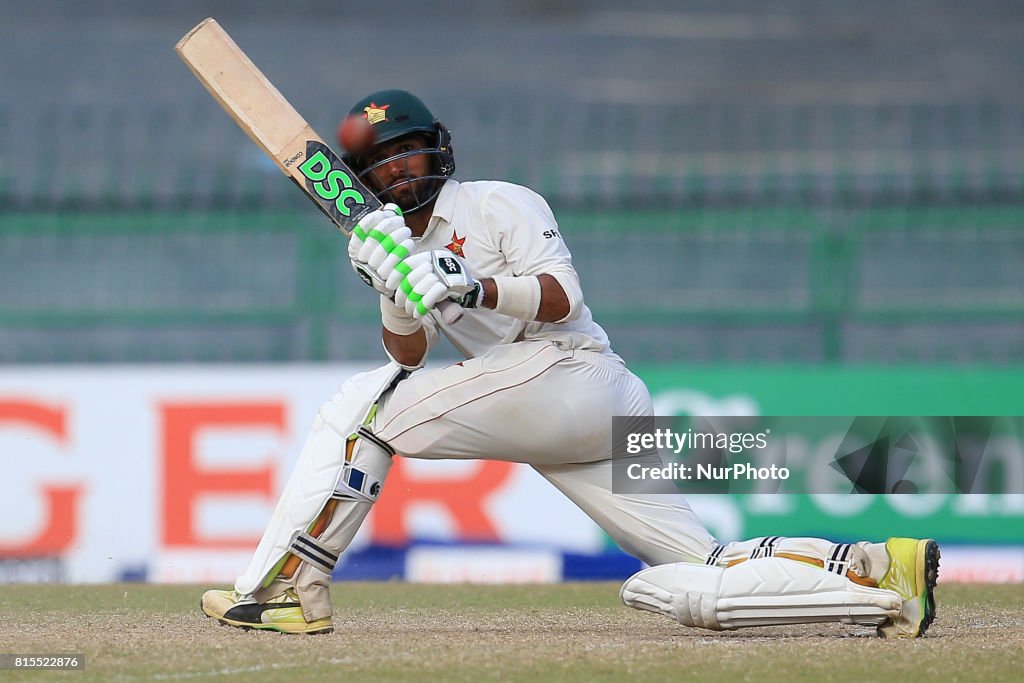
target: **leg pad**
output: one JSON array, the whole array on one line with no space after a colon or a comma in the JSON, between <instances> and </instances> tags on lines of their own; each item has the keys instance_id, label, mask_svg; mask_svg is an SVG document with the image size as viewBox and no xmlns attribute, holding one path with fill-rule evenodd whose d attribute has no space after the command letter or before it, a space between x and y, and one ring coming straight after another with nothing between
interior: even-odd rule
<instances>
[{"instance_id":1,"label":"leg pad","mask_svg":"<svg viewBox=\"0 0 1024 683\"><path fill-rule=\"evenodd\" d=\"M642 570L626 581L619 593L625 605L663 614L684 625L716 630L729 630L743 627L824 622L836 622L876 626L899 614L901 603L899 595L892 591L858 585L844 577L804 563L783 558L768 557L745 561L727 568L685 563L662 565Z\"/></svg>"}]
</instances>

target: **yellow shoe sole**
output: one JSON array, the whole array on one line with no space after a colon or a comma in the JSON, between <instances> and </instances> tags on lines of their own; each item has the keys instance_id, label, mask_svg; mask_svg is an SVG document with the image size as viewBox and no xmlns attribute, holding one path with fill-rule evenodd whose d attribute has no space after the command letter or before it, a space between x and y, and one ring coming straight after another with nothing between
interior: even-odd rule
<instances>
[{"instance_id":1,"label":"yellow shoe sole","mask_svg":"<svg viewBox=\"0 0 1024 683\"><path fill-rule=\"evenodd\" d=\"M888 624L878 628L879 636L890 638L907 638L923 636L935 619L936 607L934 592L938 577L940 550L937 543L930 539L917 540L914 583L917 592L914 598L904 601L904 612L906 612L908 604L917 601L917 605L911 604L921 616L917 624L908 623L902 624ZM879 586L884 588L887 580L883 579Z\"/></svg>"},{"instance_id":2,"label":"yellow shoe sole","mask_svg":"<svg viewBox=\"0 0 1024 683\"><path fill-rule=\"evenodd\" d=\"M201 610L207 617L215 619L222 624L246 630L257 630L272 631L290 634L302 634L311 635L330 634L334 630L332 621L328 618L309 623L302 620L274 622L267 623L253 619L245 621L241 621L207 611L201 599L200 604Z\"/></svg>"}]
</instances>

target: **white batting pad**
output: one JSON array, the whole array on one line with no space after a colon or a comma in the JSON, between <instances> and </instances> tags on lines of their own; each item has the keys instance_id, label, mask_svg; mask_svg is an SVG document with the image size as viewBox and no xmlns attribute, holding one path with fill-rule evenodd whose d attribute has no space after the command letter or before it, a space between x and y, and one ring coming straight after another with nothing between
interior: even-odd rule
<instances>
[{"instance_id":1,"label":"white batting pad","mask_svg":"<svg viewBox=\"0 0 1024 683\"><path fill-rule=\"evenodd\" d=\"M782 558L769 557L744 561L729 568L683 563L661 565L642 570L626 581L620 591L620 597L626 605L639 609L661 613L684 625L715 630L730 630L742 627L831 622L876 626L900 614L901 597L893 591L861 586L846 578L805 563Z\"/></svg>"},{"instance_id":2,"label":"white batting pad","mask_svg":"<svg viewBox=\"0 0 1024 683\"><path fill-rule=\"evenodd\" d=\"M250 594L263 585L269 574L287 553L296 535L306 532L337 488L344 468L345 445L348 437L355 433L381 395L403 369L396 364L391 363L375 370L355 375L344 383L338 392L321 406L292 473L278 502L262 538L247 569L236 581L235 588L239 593ZM388 461L382 472L367 472L370 476L383 479L391 459L386 457Z\"/></svg>"}]
</instances>

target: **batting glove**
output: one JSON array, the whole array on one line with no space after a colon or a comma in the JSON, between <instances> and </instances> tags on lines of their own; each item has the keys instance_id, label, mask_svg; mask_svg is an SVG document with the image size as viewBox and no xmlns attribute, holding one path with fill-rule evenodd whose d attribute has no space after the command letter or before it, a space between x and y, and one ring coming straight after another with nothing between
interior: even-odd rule
<instances>
[{"instance_id":1,"label":"batting glove","mask_svg":"<svg viewBox=\"0 0 1024 683\"><path fill-rule=\"evenodd\" d=\"M411 265L408 259L400 263L391 277L390 283L398 282L394 297L395 303L416 319L424 318L437 304L445 298L448 291L447 285L434 273L432 261L421 259Z\"/></svg>"},{"instance_id":2,"label":"batting glove","mask_svg":"<svg viewBox=\"0 0 1024 683\"><path fill-rule=\"evenodd\" d=\"M405 259L392 273L386 282L386 286L396 288L396 304L401 291L409 289L416 291L417 286L422 294L435 291L436 283L443 285L444 291L442 296L427 306L428 309L444 298L451 299L464 308L477 308L484 297L482 286L471 274L467 265L463 259L446 250L433 250L415 254ZM431 279L431 285L422 284L426 279Z\"/></svg>"},{"instance_id":3,"label":"batting glove","mask_svg":"<svg viewBox=\"0 0 1024 683\"><path fill-rule=\"evenodd\" d=\"M406 225L397 206L393 204L387 204L382 209L372 212L363 218L354 229L350 238L348 252L352 266L361 279L376 290L389 297L393 295L396 289L386 287L386 282L397 266L414 248L411 231Z\"/></svg>"}]
</instances>

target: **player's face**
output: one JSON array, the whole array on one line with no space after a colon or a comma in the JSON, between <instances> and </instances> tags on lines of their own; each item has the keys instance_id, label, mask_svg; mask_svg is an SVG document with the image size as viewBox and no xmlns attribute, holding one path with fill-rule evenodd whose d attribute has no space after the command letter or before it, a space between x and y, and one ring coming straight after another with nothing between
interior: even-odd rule
<instances>
[{"instance_id":1,"label":"player's face","mask_svg":"<svg viewBox=\"0 0 1024 683\"><path fill-rule=\"evenodd\" d=\"M417 180L432 175L432 163L433 155L425 153L416 154L415 151L432 149L427 138L421 135L411 135L378 145L365 159L366 166L371 167L386 160L388 161L373 169L365 178L373 191L378 192L391 188L387 195L381 199L392 201L407 210L418 205L417 193L423 194L429 191L431 180Z\"/></svg>"}]
</instances>

